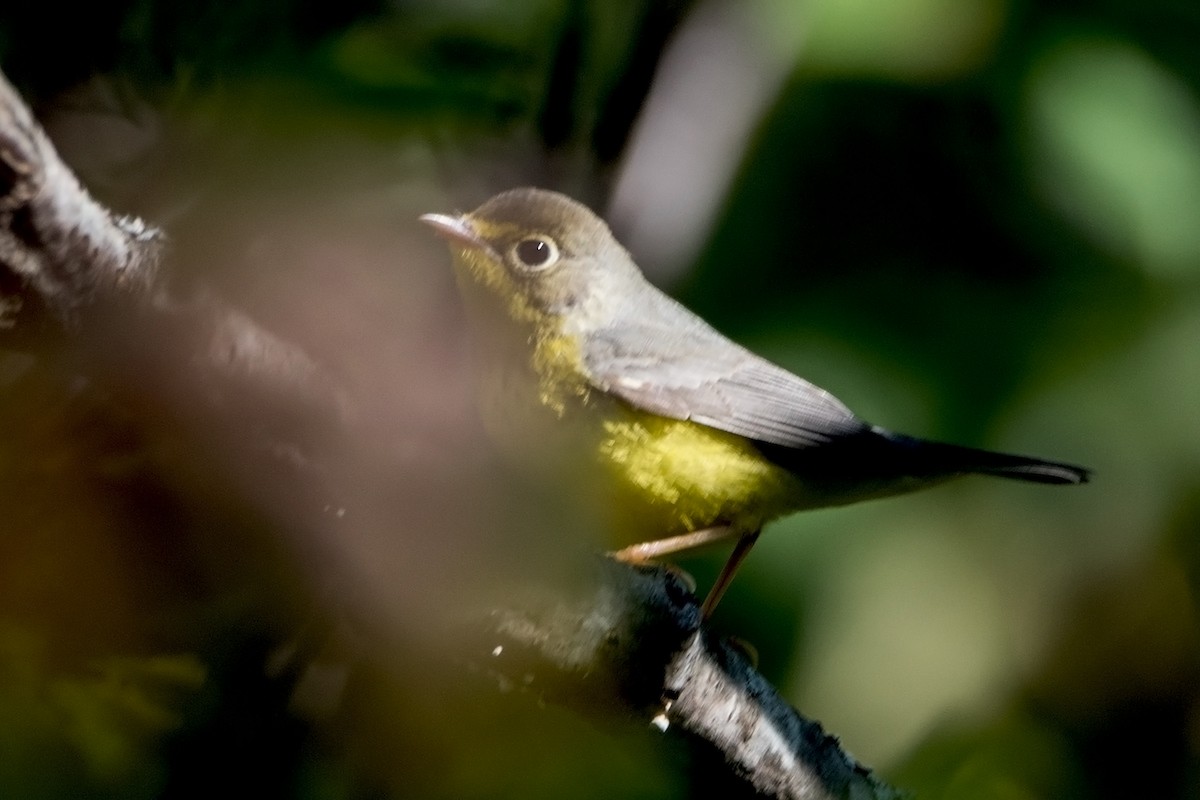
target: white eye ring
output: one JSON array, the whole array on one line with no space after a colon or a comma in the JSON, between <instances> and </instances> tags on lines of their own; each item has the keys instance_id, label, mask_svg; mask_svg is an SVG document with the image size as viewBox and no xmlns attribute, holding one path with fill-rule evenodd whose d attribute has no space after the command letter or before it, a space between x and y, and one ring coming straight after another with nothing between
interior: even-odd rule
<instances>
[{"instance_id":1,"label":"white eye ring","mask_svg":"<svg viewBox=\"0 0 1200 800\"><path fill-rule=\"evenodd\" d=\"M515 261L524 268L533 271L543 270L553 265L559 258L559 249L553 240L543 235L535 235L523 239L514 245L512 249L512 255Z\"/></svg>"}]
</instances>

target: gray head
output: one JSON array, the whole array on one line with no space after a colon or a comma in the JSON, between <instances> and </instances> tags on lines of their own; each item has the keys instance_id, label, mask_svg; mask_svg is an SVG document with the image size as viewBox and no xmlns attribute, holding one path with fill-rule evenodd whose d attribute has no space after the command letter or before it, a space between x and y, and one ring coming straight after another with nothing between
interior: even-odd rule
<instances>
[{"instance_id":1,"label":"gray head","mask_svg":"<svg viewBox=\"0 0 1200 800\"><path fill-rule=\"evenodd\" d=\"M462 279L486 289L502 302L512 317L532 322L544 322L546 316L558 317L570 312L573 320L610 314L615 304L631 299L629 290L640 291L646 283L626 250L616 240L605 223L587 208L562 194L534 188L518 188L496 195L471 212L457 217L431 214L420 217L449 241Z\"/></svg>"}]
</instances>

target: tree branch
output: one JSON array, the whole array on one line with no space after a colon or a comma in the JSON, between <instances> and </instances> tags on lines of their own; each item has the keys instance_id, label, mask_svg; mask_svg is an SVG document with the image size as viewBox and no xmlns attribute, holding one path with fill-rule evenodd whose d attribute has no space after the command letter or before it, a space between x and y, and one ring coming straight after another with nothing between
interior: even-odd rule
<instances>
[{"instance_id":1,"label":"tree branch","mask_svg":"<svg viewBox=\"0 0 1200 800\"><path fill-rule=\"evenodd\" d=\"M115 216L93 200L58 156L52 144L7 80L0 74L0 259L7 276L1 289L10 312L3 330L11 331L33 324L44 325L50 321L22 319L26 298L35 301L38 311L49 315L60 326L72 323L86 306L105 300L138 296L155 285L162 235L135 218Z\"/></svg>"},{"instance_id":2,"label":"tree branch","mask_svg":"<svg viewBox=\"0 0 1200 800\"><path fill-rule=\"evenodd\" d=\"M483 665L507 686L520 686L547 700L585 709L612 708L616 699L629 715L684 734L696 746L722 753L730 771L746 784L746 793L777 798L896 798L901 796L842 750L835 738L787 704L739 650L727 644L702 625L699 604L675 573L666 568L636 567L606 559L570 596L555 592L491 614L471 663Z\"/></svg>"}]
</instances>

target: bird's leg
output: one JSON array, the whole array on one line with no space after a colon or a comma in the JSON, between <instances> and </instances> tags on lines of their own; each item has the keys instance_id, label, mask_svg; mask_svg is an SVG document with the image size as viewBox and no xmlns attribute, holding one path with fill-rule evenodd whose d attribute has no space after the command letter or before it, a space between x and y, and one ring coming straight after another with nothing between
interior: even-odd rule
<instances>
[{"instance_id":1,"label":"bird's leg","mask_svg":"<svg viewBox=\"0 0 1200 800\"><path fill-rule=\"evenodd\" d=\"M707 620L715 609L731 582L737 570L760 535L760 529L751 532L742 534L735 545L734 549L702 604L702 619Z\"/></svg>"},{"instance_id":2,"label":"bird's leg","mask_svg":"<svg viewBox=\"0 0 1200 800\"><path fill-rule=\"evenodd\" d=\"M703 619L708 619L729 586L737 570L758 538L761 530L738 534L730 525L720 525L662 539L639 543L611 553L612 558L631 564L643 564L662 557L694 549L739 535L737 543L702 605Z\"/></svg>"},{"instance_id":3,"label":"bird's leg","mask_svg":"<svg viewBox=\"0 0 1200 800\"><path fill-rule=\"evenodd\" d=\"M620 561L633 564L642 564L669 555L694 549L729 538L735 534L729 525L720 525L662 539L643 542L629 546L611 553L612 557Z\"/></svg>"}]
</instances>

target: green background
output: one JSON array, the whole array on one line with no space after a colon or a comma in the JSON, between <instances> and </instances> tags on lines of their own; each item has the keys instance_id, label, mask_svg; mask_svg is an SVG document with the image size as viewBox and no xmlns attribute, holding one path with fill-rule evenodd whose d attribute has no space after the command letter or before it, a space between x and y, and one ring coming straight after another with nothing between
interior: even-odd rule
<instances>
[{"instance_id":1,"label":"green background","mask_svg":"<svg viewBox=\"0 0 1200 800\"><path fill-rule=\"evenodd\" d=\"M1181 0L1029 3L1018 0L761 0L727 7L770 79L698 90L677 142L689 171L727 176L693 250L640 250L629 229L638 201L613 223L648 273L727 334L834 392L867 419L911 434L1074 461L1096 469L1090 486L1060 490L973 479L918 495L791 517L768 528L714 621L754 644L780 692L891 782L929 798L1200 797L1200 48L1200 6ZM505 508L503 494L482 471L464 372L468 349L444 252L414 221L417 213L468 208L510 185L538 184L570 192L603 212L636 143L635 124L662 109L646 100L664 56L710 5L623 2L161 3L142 1L79 6L9 2L0 13L0 63L98 200L167 228L174 279L215 286L259 318L356 375L394 363L407 378L388 383L400 441L411 434L436 491L415 492L410 544L459 528L470 553L488 520L446 510L456 503ZM285 797L685 796L704 786L701 767L638 728L608 730L513 697L483 712L406 696L383 648L350 670L361 692L331 719L298 713L287 684L262 670L317 596L277 528L196 476L160 478L154 425L72 389L53 365L0 354L0 796L152 797L234 787ZM685 133L718 128L739 112L743 134L713 162ZM533 524L510 504L508 514L551 536L570 509L538 507ZM654 202L668 202L684 176L663 170ZM704 586L720 563L716 556L686 562ZM736 100L754 85L763 101L748 112ZM194 497L224 499L197 512ZM317 302L327 288L344 302Z\"/></svg>"}]
</instances>

